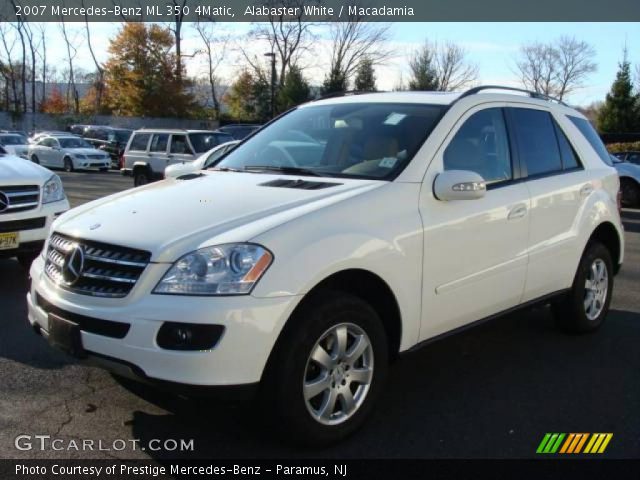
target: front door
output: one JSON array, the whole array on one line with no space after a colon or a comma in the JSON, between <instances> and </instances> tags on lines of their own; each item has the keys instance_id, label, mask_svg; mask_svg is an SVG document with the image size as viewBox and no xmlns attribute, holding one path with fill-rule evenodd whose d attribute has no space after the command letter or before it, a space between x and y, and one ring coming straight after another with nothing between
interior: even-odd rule
<instances>
[{"instance_id":1,"label":"front door","mask_svg":"<svg viewBox=\"0 0 640 480\"><path fill-rule=\"evenodd\" d=\"M424 225L423 312L420 336L422 340L432 337L515 306L520 302L525 282L528 258L526 252L529 224L529 195L526 186L519 181L519 170L511 152L512 148L507 132L504 107L484 105L470 110L462 117L430 164L421 192L420 210ZM439 201L433 194L433 179L443 170L460 170L473 171L481 175L487 183L487 192L483 198L473 200Z\"/></svg>"}]
</instances>

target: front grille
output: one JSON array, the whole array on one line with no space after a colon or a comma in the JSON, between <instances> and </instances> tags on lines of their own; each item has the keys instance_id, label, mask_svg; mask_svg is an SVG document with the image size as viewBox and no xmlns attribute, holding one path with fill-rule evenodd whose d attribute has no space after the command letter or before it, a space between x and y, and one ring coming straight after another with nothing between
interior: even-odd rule
<instances>
[{"instance_id":1,"label":"front grille","mask_svg":"<svg viewBox=\"0 0 640 480\"><path fill-rule=\"evenodd\" d=\"M94 318L66 311L55 306L41 296L40 294L36 293L36 304L48 314L51 313L60 317L78 324L80 329L87 332L119 339L124 338L130 329L130 325L126 323L100 319Z\"/></svg>"},{"instance_id":2,"label":"front grille","mask_svg":"<svg viewBox=\"0 0 640 480\"><path fill-rule=\"evenodd\" d=\"M40 188L36 185L21 185L13 186L0 186L0 200L3 200L0 204L0 214L10 213L14 213L33 209L37 207L39 203ZM4 206L4 201L5 197L8 205Z\"/></svg>"},{"instance_id":3,"label":"front grille","mask_svg":"<svg viewBox=\"0 0 640 480\"><path fill-rule=\"evenodd\" d=\"M117 298L126 296L134 286L150 260L151 253L145 251L93 241L72 238L55 232L49 240L45 269L48 276L61 287L76 293L95 296ZM78 246L82 252L84 260L78 279L71 285L65 282L63 275L63 266L67 255Z\"/></svg>"},{"instance_id":4,"label":"front grille","mask_svg":"<svg viewBox=\"0 0 640 480\"><path fill-rule=\"evenodd\" d=\"M29 219L1 222L0 223L0 233L23 231L28 230L39 229L44 227L46 223L46 217L38 217Z\"/></svg>"},{"instance_id":5,"label":"front grille","mask_svg":"<svg viewBox=\"0 0 640 480\"><path fill-rule=\"evenodd\" d=\"M86 156L88 159L101 160L106 160L106 159L103 155L95 154L90 154Z\"/></svg>"}]
</instances>

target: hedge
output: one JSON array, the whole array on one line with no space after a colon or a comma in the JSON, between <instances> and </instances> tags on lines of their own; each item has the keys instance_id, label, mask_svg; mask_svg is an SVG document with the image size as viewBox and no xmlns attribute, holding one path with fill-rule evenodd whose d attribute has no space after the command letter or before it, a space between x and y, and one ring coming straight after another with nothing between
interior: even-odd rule
<instances>
[{"instance_id":1,"label":"hedge","mask_svg":"<svg viewBox=\"0 0 640 480\"><path fill-rule=\"evenodd\" d=\"M632 142L628 143L611 143L606 145L609 152L613 153L629 151L640 151L640 142Z\"/></svg>"}]
</instances>

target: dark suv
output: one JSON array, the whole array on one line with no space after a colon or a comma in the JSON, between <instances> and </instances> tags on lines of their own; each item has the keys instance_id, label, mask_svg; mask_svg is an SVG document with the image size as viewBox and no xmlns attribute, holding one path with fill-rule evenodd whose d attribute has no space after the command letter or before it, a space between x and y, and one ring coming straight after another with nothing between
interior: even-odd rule
<instances>
[{"instance_id":1,"label":"dark suv","mask_svg":"<svg viewBox=\"0 0 640 480\"><path fill-rule=\"evenodd\" d=\"M133 130L129 129L119 128L104 126L88 126L81 135L96 148L103 150L109 154L111 158L111 168L120 169L119 160L125 148Z\"/></svg>"}]
</instances>

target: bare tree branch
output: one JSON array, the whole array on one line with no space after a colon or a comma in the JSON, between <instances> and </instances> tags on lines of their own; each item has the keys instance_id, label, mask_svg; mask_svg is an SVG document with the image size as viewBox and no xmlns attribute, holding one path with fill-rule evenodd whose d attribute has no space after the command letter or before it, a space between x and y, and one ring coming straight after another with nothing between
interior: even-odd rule
<instances>
[{"instance_id":1,"label":"bare tree branch","mask_svg":"<svg viewBox=\"0 0 640 480\"><path fill-rule=\"evenodd\" d=\"M67 97L70 91L71 93L74 106L74 111L77 115L79 112L79 94L76 85L74 70L74 60L77 54L77 48L74 43L75 38L71 38L65 23L61 15L60 20L60 27L66 46L67 54L68 70Z\"/></svg>"},{"instance_id":2,"label":"bare tree branch","mask_svg":"<svg viewBox=\"0 0 640 480\"><path fill-rule=\"evenodd\" d=\"M467 52L460 46L452 42L440 43L427 41L413 55L409 64L412 76L409 82L409 89L414 90L456 91L471 85L478 79L478 66L467 59Z\"/></svg>"},{"instance_id":3,"label":"bare tree branch","mask_svg":"<svg viewBox=\"0 0 640 480\"><path fill-rule=\"evenodd\" d=\"M587 76L597 70L597 65L593 60L595 56L595 49L589 44L572 37L563 36L556 40L549 43L543 43L535 42L521 46L515 65L515 70L525 88L540 93L557 97L561 100L568 94L583 86Z\"/></svg>"},{"instance_id":4,"label":"bare tree branch","mask_svg":"<svg viewBox=\"0 0 640 480\"><path fill-rule=\"evenodd\" d=\"M199 52L204 54L206 58L207 68L207 77L209 84L211 97L214 107L216 119L220 117L220 99L225 93L218 91L221 84L220 79L216 72L223 61L226 55L229 39L229 35L221 35L217 32L213 22L209 21L198 21L194 26L203 42L204 48Z\"/></svg>"}]
</instances>

